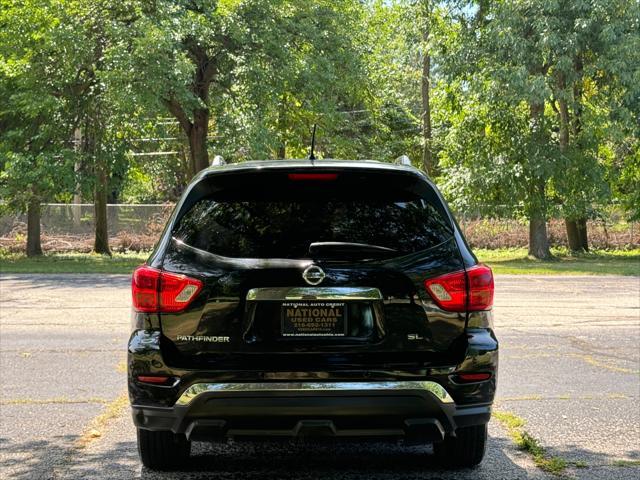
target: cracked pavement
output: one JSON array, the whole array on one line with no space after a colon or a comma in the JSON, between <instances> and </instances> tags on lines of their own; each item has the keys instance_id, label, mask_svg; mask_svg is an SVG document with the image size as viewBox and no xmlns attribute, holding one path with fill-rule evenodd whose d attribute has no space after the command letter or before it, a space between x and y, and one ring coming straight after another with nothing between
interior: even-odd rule
<instances>
[{"instance_id":1,"label":"cracked pavement","mask_svg":"<svg viewBox=\"0 0 640 480\"><path fill-rule=\"evenodd\" d=\"M0 477L5 478L45 479L54 478L143 478L148 479L199 478L321 478L325 479L466 478L483 479L554 478L538 469L528 455L519 451L498 421L491 421L487 458L478 469L453 472L439 471L430 461L427 448L377 444L196 444L188 472L154 473L142 468L136 454L135 433L123 395L126 391L124 364L129 330L129 277L120 275L1 275L0 280L0 361L2 366L0 404ZM496 277L495 326L501 345L500 373L496 409L517 415L526 421L525 429L545 447L549 455L562 456L569 464L566 474L579 479L637 479L640 475L640 277L594 276L544 276L504 275Z\"/></svg>"}]
</instances>

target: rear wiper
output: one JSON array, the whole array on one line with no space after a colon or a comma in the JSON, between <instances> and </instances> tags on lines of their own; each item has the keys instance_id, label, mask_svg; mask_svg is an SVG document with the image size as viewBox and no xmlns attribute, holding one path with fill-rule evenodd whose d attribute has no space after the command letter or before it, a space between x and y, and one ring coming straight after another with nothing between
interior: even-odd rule
<instances>
[{"instance_id":1,"label":"rear wiper","mask_svg":"<svg viewBox=\"0 0 640 480\"><path fill-rule=\"evenodd\" d=\"M398 251L394 249L377 245L347 242L315 242L310 244L309 249L309 254L313 257L319 256L340 257L356 256L360 257L369 255L374 256L386 256L398 253Z\"/></svg>"}]
</instances>

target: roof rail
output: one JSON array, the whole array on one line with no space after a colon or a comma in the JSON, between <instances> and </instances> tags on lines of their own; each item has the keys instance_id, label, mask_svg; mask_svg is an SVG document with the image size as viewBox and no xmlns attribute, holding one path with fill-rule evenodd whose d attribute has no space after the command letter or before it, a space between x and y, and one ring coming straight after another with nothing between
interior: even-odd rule
<instances>
[{"instance_id":1,"label":"roof rail","mask_svg":"<svg viewBox=\"0 0 640 480\"><path fill-rule=\"evenodd\" d=\"M410 158L406 155L401 155L394 160L394 164L399 165L411 166L412 164Z\"/></svg>"},{"instance_id":2,"label":"roof rail","mask_svg":"<svg viewBox=\"0 0 640 480\"><path fill-rule=\"evenodd\" d=\"M226 165L226 163L223 157L219 155L215 155L211 163L211 166L221 166Z\"/></svg>"}]
</instances>

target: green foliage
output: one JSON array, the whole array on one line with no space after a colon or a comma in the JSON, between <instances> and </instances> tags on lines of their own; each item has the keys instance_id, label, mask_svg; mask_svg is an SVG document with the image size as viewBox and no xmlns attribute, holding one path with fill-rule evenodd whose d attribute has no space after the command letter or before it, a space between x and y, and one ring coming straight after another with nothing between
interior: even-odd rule
<instances>
[{"instance_id":1,"label":"green foliage","mask_svg":"<svg viewBox=\"0 0 640 480\"><path fill-rule=\"evenodd\" d=\"M123 1L115 4L106 0L0 0L0 192L6 209L24 210L30 199L69 200L79 184L84 199L91 199L98 186L106 185L109 201L161 202L175 200L196 170L191 125L204 129L204 152L223 155L228 161L307 156L311 126L318 123L318 157L391 159L407 153L418 167L422 149L421 70L425 53L431 55L432 148L437 161L436 178L456 210L527 218L557 215L576 219L607 214L597 206L615 203L625 207L630 218L640 218L640 4L623 0L560 2L554 0L454 1L265 0ZM76 129L82 131L82 144L73 143ZM426 41L422 34L428 25L430 34Z\"/></svg>"},{"instance_id":2,"label":"green foliage","mask_svg":"<svg viewBox=\"0 0 640 480\"><path fill-rule=\"evenodd\" d=\"M638 123L631 120L638 112L638 76L640 60L639 6L622 1L559 2L540 0L492 2L478 2L476 9L451 15L445 24L457 26L448 28L438 51L450 54L443 58L443 76L449 80L437 100L437 121L446 124L440 154L443 186L459 209L474 205L490 215L497 205L507 205L515 216L559 214L567 218L594 217L599 213L593 207L608 203L612 196L637 213L637 167L634 163Z\"/></svg>"},{"instance_id":3,"label":"green foliage","mask_svg":"<svg viewBox=\"0 0 640 480\"><path fill-rule=\"evenodd\" d=\"M126 172L127 137L133 130L130 114L135 111L134 99L125 95L128 91L124 73L118 71L126 44L120 21L124 6L111 7L105 2L70 0L41 2L4 2L0 15L0 89L5 103L0 113L0 150L2 157L1 187L9 209L23 211L30 198L35 197L41 201L50 200L73 191L80 180L85 198L91 198L96 184L96 164L102 164L115 184ZM82 141L78 144L74 134L75 129L82 131Z\"/></svg>"},{"instance_id":4,"label":"green foliage","mask_svg":"<svg viewBox=\"0 0 640 480\"><path fill-rule=\"evenodd\" d=\"M26 2L4 2L0 14L0 97L4 100L0 109L0 195L4 200L3 209L25 211L29 202L34 198L38 201L49 199L69 186L73 180L72 154L65 133L68 116L68 104L59 94L58 79L64 69L50 53L62 39L51 37L48 33L59 25L55 7L52 3Z\"/></svg>"}]
</instances>

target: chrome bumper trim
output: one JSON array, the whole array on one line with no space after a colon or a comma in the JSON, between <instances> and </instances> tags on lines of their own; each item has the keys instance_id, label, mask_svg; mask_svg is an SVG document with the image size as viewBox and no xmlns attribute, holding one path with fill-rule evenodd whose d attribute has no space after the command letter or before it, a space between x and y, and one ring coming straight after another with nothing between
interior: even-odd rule
<instances>
[{"instance_id":1,"label":"chrome bumper trim","mask_svg":"<svg viewBox=\"0 0 640 480\"><path fill-rule=\"evenodd\" d=\"M380 300L383 298L379 289L370 287L278 287L274 288L260 288L250 289L246 296L246 300L251 301L273 301L296 300Z\"/></svg>"},{"instance_id":2,"label":"chrome bumper trim","mask_svg":"<svg viewBox=\"0 0 640 480\"><path fill-rule=\"evenodd\" d=\"M433 381L387 381L385 382L311 382L261 383L197 383L189 386L176 402L178 406L187 406L198 396L207 393L261 392L288 392L311 391L321 392L342 391L412 391L419 390L431 393L442 403L449 404L455 402L443 386Z\"/></svg>"}]
</instances>

